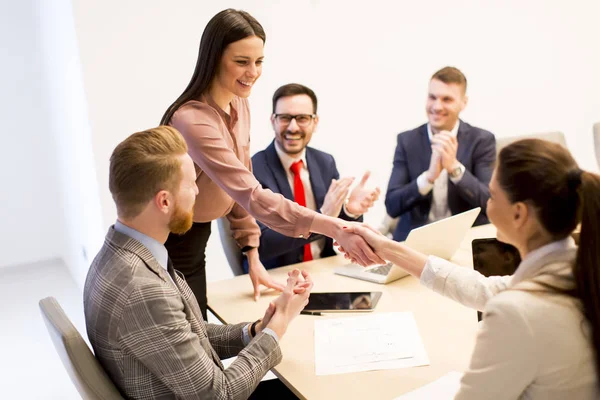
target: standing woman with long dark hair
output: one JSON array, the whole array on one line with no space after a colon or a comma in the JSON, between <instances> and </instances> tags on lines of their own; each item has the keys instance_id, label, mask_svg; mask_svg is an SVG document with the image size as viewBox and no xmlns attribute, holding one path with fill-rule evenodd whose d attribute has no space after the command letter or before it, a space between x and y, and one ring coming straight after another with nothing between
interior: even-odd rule
<instances>
[{"instance_id":1,"label":"standing woman with long dark hair","mask_svg":"<svg viewBox=\"0 0 600 400\"><path fill-rule=\"evenodd\" d=\"M247 12L227 9L214 16L207 25L201 39L197 64L190 82L185 90L164 114L160 124L173 126L181 132L187 143L190 155L195 163L199 190L194 211L194 225L189 232L181 236L171 235L165 244L175 267L184 274L200 305L205 319L207 304L206 292L205 251L210 232L211 221L227 215L235 240L248 258L249 270L256 299L261 284L281 291L284 287L272 280L259 259L258 250L260 231L255 218L276 231L288 236L306 238L312 233L321 234L334 238L356 257L364 265L382 262L361 237L344 231L344 221L317 213L262 188L251 172L250 143L250 112L247 98L262 71L263 49L266 37L262 26Z\"/></svg>"},{"instance_id":2,"label":"standing woman with long dark hair","mask_svg":"<svg viewBox=\"0 0 600 400\"><path fill-rule=\"evenodd\" d=\"M460 400L491 399L588 400L599 399L600 393L600 176L580 169L568 150L558 144L536 139L526 139L511 144L501 150L491 181L487 211L490 221L497 227L497 239L517 247L522 260L513 276L485 277L469 268L464 268L433 256L428 257L399 243L391 241L367 227L351 227L347 229L364 236L379 256L395 263L420 279L423 285L468 307L483 311L483 319L469 367L462 378L460 390L455 398ZM580 222L581 228L578 247L571 236Z\"/></svg>"}]
</instances>

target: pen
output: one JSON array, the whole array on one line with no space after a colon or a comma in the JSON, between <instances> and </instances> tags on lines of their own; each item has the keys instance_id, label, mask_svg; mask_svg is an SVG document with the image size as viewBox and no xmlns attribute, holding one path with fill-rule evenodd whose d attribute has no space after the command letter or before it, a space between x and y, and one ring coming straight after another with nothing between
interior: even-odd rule
<instances>
[{"instance_id":1,"label":"pen","mask_svg":"<svg viewBox=\"0 0 600 400\"><path fill-rule=\"evenodd\" d=\"M306 311L304 310L299 313L303 315L308 315L321 316L322 314L321 312L311 311Z\"/></svg>"}]
</instances>

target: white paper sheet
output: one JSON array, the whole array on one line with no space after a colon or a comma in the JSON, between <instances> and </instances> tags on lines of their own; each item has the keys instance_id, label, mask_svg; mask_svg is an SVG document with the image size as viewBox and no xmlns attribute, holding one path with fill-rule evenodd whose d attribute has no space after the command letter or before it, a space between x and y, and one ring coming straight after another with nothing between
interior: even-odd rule
<instances>
[{"instance_id":1,"label":"white paper sheet","mask_svg":"<svg viewBox=\"0 0 600 400\"><path fill-rule=\"evenodd\" d=\"M413 316L411 312L398 312L396 313L381 313L365 316L315 320L315 357L316 375L326 375L384 369L392 369L428 365L429 361Z\"/></svg>"},{"instance_id":2,"label":"white paper sheet","mask_svg":"<svg viewBox=\"0 0 600 400\"><path fill-rule=\"evenodd\" d=\"M453 371L432 382L418 389L396 398L395 400L428 400L432 399L441 400L453 400L460 388L460 381L464 373Z\"/></svg>"}]
</instances>

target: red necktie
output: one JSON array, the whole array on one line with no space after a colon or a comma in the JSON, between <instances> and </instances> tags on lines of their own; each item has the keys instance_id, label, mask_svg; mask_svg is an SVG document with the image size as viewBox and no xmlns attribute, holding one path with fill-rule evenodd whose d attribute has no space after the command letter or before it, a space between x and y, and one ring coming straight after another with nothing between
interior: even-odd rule
<instances>
[{"instance_id":1,"label":"red necktie","mask_svg":"<svg viewBox=\"0 0 600 400\"><path fill-rule=\"evenodd\" d=\"M300 176L300 172L303 164L303 160L299 160L291 165L290 169L294 175L294 201L300 205L306 207L306 201L304 187ZM303 261L309 261L313 260L310 243L304 245L304 256Z\"/></svg>"}]
</instances>

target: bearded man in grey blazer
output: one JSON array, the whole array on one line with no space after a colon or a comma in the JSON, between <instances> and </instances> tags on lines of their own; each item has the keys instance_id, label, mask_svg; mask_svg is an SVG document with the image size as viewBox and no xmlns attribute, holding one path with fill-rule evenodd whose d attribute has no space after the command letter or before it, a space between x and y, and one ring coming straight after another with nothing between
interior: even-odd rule
<instances>
[{"instance_id":1,"label":"bearded man in grey blazer","mask_svg":"<svg viewBox=\"0 0 600 400\"><path fill-rule=\"evenodd\" d=\"M96 356L124 397L140 399L246 399L254 392L264 375L283 359L278 342L286 331L288 324L306 305L312 285L310 275L296 270L290 273L285 292L270 304L263 317L255 322L230 325L205 324L196 299L181 274L174 270L164 244L170 232L182 234L191 227L194 201L198 191L194 164L187 152L186 143L178 131L171 127L160 127L133 134L117 146L110 159L109 186L117 208L118 219L108 232L103 246L90 267L84 290L84 304L87 332ZM226 370L220 360L237 355L236 360Z\"/></svg>"}]
</instances>

